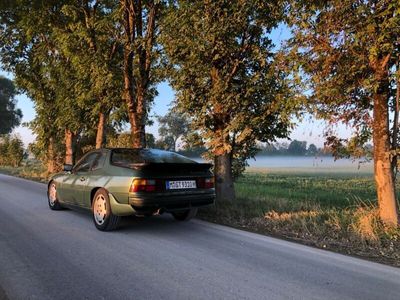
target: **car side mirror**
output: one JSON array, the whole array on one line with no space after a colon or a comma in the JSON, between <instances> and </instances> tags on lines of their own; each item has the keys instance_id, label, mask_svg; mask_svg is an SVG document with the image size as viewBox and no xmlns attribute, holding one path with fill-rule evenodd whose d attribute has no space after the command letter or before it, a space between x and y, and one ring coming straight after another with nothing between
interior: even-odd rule
<instances>
[{"instance_id":1,"label":"car side mirror","mask_svg":"<svg viewBox=\"0 0 400 300\"><path fill-rule=\"evenodd\" d=\"M73 168L73 165L67 164L66 163L63 167L63 170L66 172L71 172Z\"/></svg>"}]
</instances>

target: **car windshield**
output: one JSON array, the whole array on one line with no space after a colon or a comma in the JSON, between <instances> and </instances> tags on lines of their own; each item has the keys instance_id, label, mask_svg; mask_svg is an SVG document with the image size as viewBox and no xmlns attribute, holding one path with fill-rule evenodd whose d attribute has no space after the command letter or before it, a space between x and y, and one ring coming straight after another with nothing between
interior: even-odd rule
<instances>
[{"instance_id":1,"label":"car windshield","mask_svg":"<svg viewBox=\"0 0 400 300\"><path fill-rule=\"evenodd\" d=\"M197 163L190 159L176 153L161 150L149 149L112 149L111 162L112 164L120 166L129 166L134 164L155 163Z\"/></svg>"}]
</instances>

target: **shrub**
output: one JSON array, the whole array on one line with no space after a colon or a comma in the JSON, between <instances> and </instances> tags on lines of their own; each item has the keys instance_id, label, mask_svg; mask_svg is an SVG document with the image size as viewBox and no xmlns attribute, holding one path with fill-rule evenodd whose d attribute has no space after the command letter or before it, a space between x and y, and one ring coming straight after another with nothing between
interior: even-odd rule
<instances>
[{"instance_id":1,"label":"shrub","mask_svg":"<svg viewBox=\"0 0 400 300\"><path fill-rule=\"evenodd\" d=\"M24 153L23 142L18 136L14 136L4 135L0 141L0 165L5 166L10 166L15 167L19 167L24 157Z\"/></svg>"}]
</instances>

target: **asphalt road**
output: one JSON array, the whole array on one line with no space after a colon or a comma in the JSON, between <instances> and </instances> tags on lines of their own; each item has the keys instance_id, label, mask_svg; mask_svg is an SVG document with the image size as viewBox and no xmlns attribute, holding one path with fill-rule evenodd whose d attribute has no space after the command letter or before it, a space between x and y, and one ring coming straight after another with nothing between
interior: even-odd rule
<instances>
[{"instance_id":1,"label":"asphalt road","mask_svg":"<svg viewBox=\"0 0 400 300\"><path fill-rule=\"evenodd\" d=\"M95 230L90 214L68 210L60 211L50 211L47 206L45 185L0 174L0 298L19 299L321 299L400 299L400 269L337 254L197 220L187 223L176 222L169 215L144 219L127 217L118 231L106 233Z\"/></svg>"}]
</instances>

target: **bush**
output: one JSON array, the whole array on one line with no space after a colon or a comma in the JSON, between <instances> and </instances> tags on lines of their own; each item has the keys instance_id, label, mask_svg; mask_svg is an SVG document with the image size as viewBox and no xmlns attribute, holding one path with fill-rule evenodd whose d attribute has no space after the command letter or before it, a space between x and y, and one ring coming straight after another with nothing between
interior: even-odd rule
<instances>
[{"instance_id":1,"label":"bush","mask_svg":"<svg viewBox=\"0 0 400 300\"><path fill-rule=\"evenodd\" d=\"M5 166L10 166L15 167L19 167L24 157L24 153L23 142L18 136L14 136L4 135L0 141L0 165Z\"/></svg>"}]
</instances>

